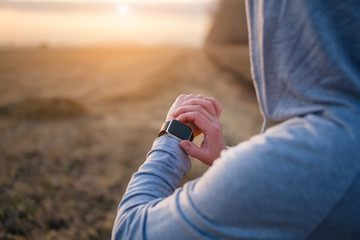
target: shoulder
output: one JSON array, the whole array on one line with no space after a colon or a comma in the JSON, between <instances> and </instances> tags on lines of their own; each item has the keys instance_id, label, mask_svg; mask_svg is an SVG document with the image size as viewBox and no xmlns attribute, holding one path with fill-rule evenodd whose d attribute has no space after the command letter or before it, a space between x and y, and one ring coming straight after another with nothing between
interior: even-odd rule
<instances>
[{"instance_id":1,"label":"shoulder","mask_svg":"<svg viewBox=\"0 0 360 240\"><path fill-rule=\"evenodd\" d=\"M265 134L261 134L223 152L220 158L215 161L213 166L194 184L185 188L186 195L191 197L192 203L204 216L222 226L236 226L240 230L236 234L242 235L244 229L250 234L292 239L305 238L322 220L342 198L348 188L353 182L360 168L357 153L352 152L346 153L347 148L356 148L356 145L348 146L352 137L348 135L346 130L334 123L314 116L308 116L304 118L293 119L268 130ZM337 141L342 142L339 148L333 143Z\"/></svg>"},{"instance_id":2,"label":"shoulder","mask_svg":"<svg viewBox=\"0 0 360 240\"><path fill-rule=\"evenodd\" d=\"M354 125L353 129L317 115L306 115L308 116L293 118L269 129L263 134L256 135L247 141L241 143L235 147L229 149L229 151L224 153L229 159L248 158L261 161L264 157L269 160L273 160L279 162L287 160L293 162L300 162L312 164L321 163L321 161L325 161L330 164L331 159L337 160L343 163L347 161L353 161L360 157L360 152L355 150L360 144L359 138L360 134Z\"/></svg>"}]
</instances>

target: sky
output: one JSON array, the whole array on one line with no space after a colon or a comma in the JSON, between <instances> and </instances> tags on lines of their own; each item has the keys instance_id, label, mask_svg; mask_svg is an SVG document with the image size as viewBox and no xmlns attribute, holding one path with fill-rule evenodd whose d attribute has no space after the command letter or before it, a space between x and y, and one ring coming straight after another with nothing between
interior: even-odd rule
<instances>
[{"instance_id":1,"label":"sky","mask_svg":"<svg viewBox=\"0 0 360 240\"><path fill-rule=\"evenodd\" d=\"M72 45L84 46L114 44L138 44L149 45L170 44L196 46L201 46L211 24L211 14L216 8L217 0L106 0L0 0L0 46L36 46L42 43L46 43L51 46Z\"/></svg>"}]
</instances>

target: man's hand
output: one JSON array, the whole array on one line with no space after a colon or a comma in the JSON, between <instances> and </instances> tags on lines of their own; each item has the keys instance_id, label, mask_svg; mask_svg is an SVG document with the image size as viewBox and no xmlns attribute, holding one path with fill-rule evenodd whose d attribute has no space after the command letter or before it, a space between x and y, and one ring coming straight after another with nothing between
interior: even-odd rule
<instances>
[{"instance_id":1,"label":"man's hand","mask_svg":"<svg viewBox=\"0 0 360 240\"><path fill-rule=\"evenodd\" d=\"M169 111L167 115L166 121L169 121L175 118L173 115L174 112L179 108L186 102L192 99L200 99L204 98L204 96L200 94L195 96L194 94L187 95L183 94L181 94L175 101ZM197 127L196 128L195 124L192 122L185 121L181 123L183 123L192 128L194 136L195 137L201 134L201 130Z\"/></svg>"},{"instance_id":2,"label":"man's hand","mask_svg":"<svg viewBox=\"0 0 360 240\"><path fill-rule=\"evenodd\" d=\"M212 165L214 161L219 157L222 150L226 149L226 145L223 137L222 128L219 118L222 110L220 103L214 98L203 97L198 95L200 97L188 97L188 100L182 102L181 107L179 103L174 107L175 111L172 112L172 117L176 118L179 121L185 123L191 123L195 125L198 130L204 134L204 139L200 147L200 148L190 141L181 141L180 146L187 154L198 159L207 165Z\"/></svg>"}]
</instances>

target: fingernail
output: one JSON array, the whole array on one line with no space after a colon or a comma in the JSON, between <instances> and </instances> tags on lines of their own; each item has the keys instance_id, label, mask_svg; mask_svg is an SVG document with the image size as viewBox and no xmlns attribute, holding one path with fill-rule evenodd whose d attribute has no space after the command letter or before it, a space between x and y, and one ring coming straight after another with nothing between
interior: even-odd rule
<instances>
[{"instance_id":1,"label":"fingernail","mask_svg":"<svg viewBox=\"0 0 360 240\"><path fill-rule=\"evenodd\" d=\"M181 144L181 148L182 146L183 150L188 151L190 148L190 144L186 141L182 141Z\"/></svg>"}]
</instances>

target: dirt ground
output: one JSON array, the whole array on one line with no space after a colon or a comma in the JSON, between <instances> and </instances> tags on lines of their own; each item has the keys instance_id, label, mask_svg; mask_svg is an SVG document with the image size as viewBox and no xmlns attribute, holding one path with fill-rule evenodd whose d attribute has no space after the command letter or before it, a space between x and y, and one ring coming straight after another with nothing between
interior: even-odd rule
<instances>
[{"instance_id":1,"label":"dirt ground","mask_svg":"<svg viewBox=\"0 0 360 240\"><path fill-rule=\"evenodd\" d=\"M164 47L154 48L131 47L133 48L25 49L0 50L0 239L109 239L117 207L131 176L144 160L173 101L182 93L199 93L217 98L224 108L221 120L227 145L233 146L259 132L262 119L259 113L255 95L247 74L239 74L220 63L233 62L231 57L220 51L210 52L200 49L188 49ZM193 158L193 168L183 182L200 176L207 168ZM244 64L242 71L248 72L248 64ZM242 61L247 62L248 55L244 54Z\"/></svg>"}]
</instances>

